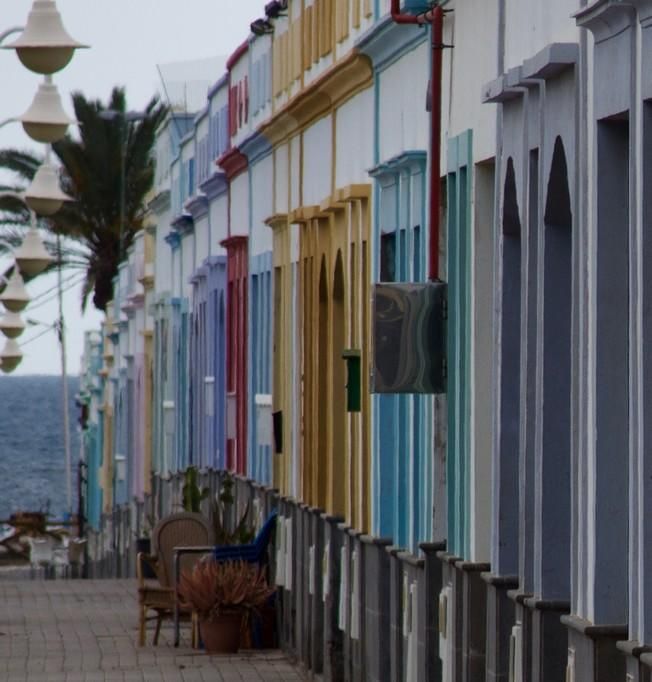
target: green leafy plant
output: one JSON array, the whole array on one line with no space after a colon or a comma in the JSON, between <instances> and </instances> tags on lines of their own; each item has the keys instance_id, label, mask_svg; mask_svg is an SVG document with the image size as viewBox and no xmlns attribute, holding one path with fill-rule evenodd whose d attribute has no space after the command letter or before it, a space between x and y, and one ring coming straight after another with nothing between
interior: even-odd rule
<instances>
[{"instance_id":1,"label":"green leafy plant","mask_svg":"<svg viewBox=\"0 0 652 682\"><path fill-rule=\"evenodd\" d=\"M216 541L217 545L250 544L255 536L255 529L248 521L250 505L247 503L243 512L235 524L233 530L229 531L227 527L228 523L227 519L232 515L235 499L233 493L234 481L232 475L226 474L222 482L220 492L216 500L212 504L212 515Z\"/></svg>"},{"instance_id":2,"label":"green leafy plant","mask_svg":"<svg viewBox=\"0 0 652 682\"><path fill-rule=\"evenodd\" d=\"M155 520L154 515L150 513L146 513L144 516L142 525L139 534L135 533L139 537L145 538L149 538L153 529L156 524Z\"/></svg>"},{"instance_id":3,"label":"green leafy plant","mask_svg":"<svg viewBox=\"0 0 652 682\"><path fill-rule=\"evenodd\" d=\"M185 481L182 490L182 504L185 511L196 513L201 513L201 502L209 496L209 490L207 487L201 488L198 483L198 469L194 466L189 466L185 472Z\"/></svg>"},{"instance_id":4,"label":"green leafy plant","mask_svg":"<svg viewBox=\"0 0 652 682\"><path fill-rule=\"evenodd\" d=\"M243 561L218 562L211 560L198 562L191 571L183 571L180 578L179 590L181 607L193 609L202 621L213 621L223 614L241 611L246 612L256 611L266 602L275 591L267 582L263 570L256 565Z\"/></svg>"}]
</instances>

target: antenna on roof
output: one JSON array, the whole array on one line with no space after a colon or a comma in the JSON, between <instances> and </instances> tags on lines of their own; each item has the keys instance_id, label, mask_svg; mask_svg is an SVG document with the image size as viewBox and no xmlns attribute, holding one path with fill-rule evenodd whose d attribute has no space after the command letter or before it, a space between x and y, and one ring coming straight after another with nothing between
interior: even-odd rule
<instances>
[{"instance_id":1,"label":"antenna on roof","mask_svg":"<svg viewBox=\"0 0 652 682\"><path fill-rule=\"evenodd\" d=\"M173 114L173 106L169 94L160 66L161 65L156 64L156 68L161 82L170 113ZM178 134L180 139L182 136L182 132L180 128L179 123L175 116L173 115L171 117L173 121Z\"/></svg>"}]
</instances>

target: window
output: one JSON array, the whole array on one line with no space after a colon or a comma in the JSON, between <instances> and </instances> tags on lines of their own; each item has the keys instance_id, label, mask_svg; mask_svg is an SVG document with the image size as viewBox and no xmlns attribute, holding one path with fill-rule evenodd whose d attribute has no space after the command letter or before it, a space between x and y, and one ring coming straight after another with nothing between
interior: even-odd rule
<instances>
[{"instance_id":1,"label":"window","mask_svg":"<svg viewBox=\"0 0 652 682\"><path fill-rule=\"evenodd\" d=\"M396 281L396 232L386 233L381 235L380 246L381 251L380 258L380 281L385 282L392 282Z\"/></svg>"}]
</instances>

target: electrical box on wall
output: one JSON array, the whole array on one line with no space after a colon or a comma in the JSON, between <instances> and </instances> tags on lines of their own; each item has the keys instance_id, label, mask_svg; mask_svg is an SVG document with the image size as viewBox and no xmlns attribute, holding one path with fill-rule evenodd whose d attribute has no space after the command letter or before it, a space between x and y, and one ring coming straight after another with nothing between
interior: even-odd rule
<instances>
[{"instance_id":1,"label":"electrical box on wall","mask_svg":"<svg viewBox=\"0 0 652 682\"><path fill-rule=\"evenodd\" d=\"M347 396L347 412L361 412L361 352L357 349L347 349L341 355L346 362L347 368L347 382L346 386Z\"/></svg>"},{"instance_id":2,"label":"electrical box on wall","mask_svg":"<svg viewBox=\"0 0 652 682\"><path fill-rule=\"evenodd\" d=\"M283 414L282 409L278 411L272 412L272 422L274 446L274 450L275 454L283 454Z\"/></svg>"},{"instance_id":3,"label":"electrical box on wall","mask_svg":"<svg viewBox=\"0 0 652 682\"><path fill-rule=\"evenodd\" d=\"M227 440L232 440L236 438L237 434L237 395L231 391L226 397L226 434Z\"/></svg>"},{"instance_id":4,"label":"electrical box on wall","mask_svg":"<svg viewBox=\"0 0 652 682\"><path fill-rule=\"evenodd\" d=\"M377 283L373 289L373 365L371 381L371 391L377 393L446 393L446 284L441 282L425 282L421 283Z\"/></svg>"},{"instance_id":5,"label":"electrical box on wall","mask_svg":"<svg viewBox=\"0 0 652 682\"><path fill-rule=\"evenodd\" d=\"M268 394L256 394L254 398L255 408L256 443L261 446L273 446L273 428L272 405L272 395Z\"/></svg>"}]
</instances>

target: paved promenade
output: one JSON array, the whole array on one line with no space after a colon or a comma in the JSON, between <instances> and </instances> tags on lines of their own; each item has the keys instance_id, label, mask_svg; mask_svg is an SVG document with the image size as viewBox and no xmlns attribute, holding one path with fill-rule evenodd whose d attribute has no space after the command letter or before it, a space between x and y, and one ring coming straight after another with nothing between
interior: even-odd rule
<instances>
[{"instance_id":1,"label":"paved promenade","mask_svg":"<svg viewBox=\"0 0 652 682\"><path fill-rule=\"evenodd\" d=\"M172 629L164 625L159 646L136 647L137 606L136 601L136 582L132 580L87 581L79 580L59 580L55 581L0 581L0 681L5 682L119 682L197 682L210 681L223 682L298 681L304 679L279 651L247 653L232 657L210 656L189 648L189 627L183 627L181 646L176 650L172 645ZM148 643L153 634L148 631Z\"/></svg>"}]
</instances>

